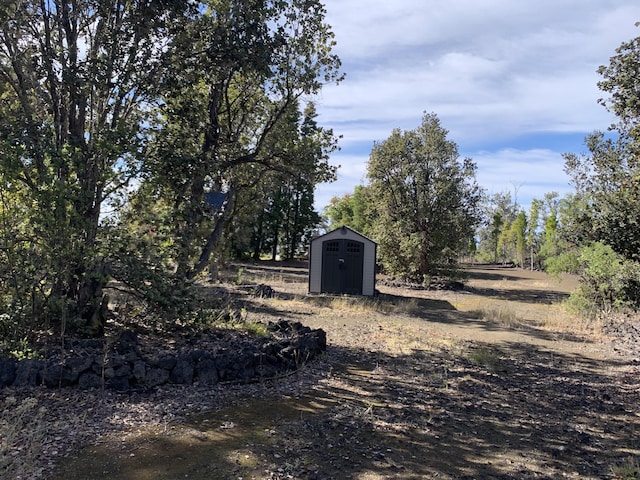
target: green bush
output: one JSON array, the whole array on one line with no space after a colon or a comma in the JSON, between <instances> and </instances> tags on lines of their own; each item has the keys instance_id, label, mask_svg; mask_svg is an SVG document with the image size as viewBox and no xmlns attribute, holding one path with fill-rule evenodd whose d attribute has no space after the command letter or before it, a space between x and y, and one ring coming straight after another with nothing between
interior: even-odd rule
<instances>
[{"instance_id":1,"label":"green bush","mask_svg":"<svg viewBox=\"0 0 640 480\"><path fill-rule=\"evenodd\" d=\"M613 251L611 247L599 242L595 242L583 248L575 254L564 254L555 258L548 263L550 273L558 273L562 271L580 274L580 287L573 292L567 303L573 311L590 316L602 312L607 312L628 309L637 309L640 305L640 264L625 258Z\"/></svg>"}]
</instances>

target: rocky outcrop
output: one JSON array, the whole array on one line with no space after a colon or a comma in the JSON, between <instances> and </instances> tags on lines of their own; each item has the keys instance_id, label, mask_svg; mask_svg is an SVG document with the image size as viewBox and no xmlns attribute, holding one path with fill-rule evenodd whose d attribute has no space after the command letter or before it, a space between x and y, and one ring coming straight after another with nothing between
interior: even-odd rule
<instances>
[{"instance_id":1,"label":"rocky outcrop","mask_svg":"<svg viewBox=\"0 0 640 480\"><path fill-rule=\"evenodd\" d=\"M313 330L298 323L280 321L268 325L269 337L257 338L232 332L216 331L200 333L197 337L188 339L180 345L169 348L161 343L151 346L132 331L123 331L115 341L72 339L66 341L64 349L44 360L18 360L0 357L0 388L7 386L22 387L44 385L51 388L74 387L83 389L96 388L106 388L120 390L153 388L167 383L212 385L222 382L250 382L278 376L294 370L326 350L326 333L320 329Z\"/></svg>"}]
</instances>

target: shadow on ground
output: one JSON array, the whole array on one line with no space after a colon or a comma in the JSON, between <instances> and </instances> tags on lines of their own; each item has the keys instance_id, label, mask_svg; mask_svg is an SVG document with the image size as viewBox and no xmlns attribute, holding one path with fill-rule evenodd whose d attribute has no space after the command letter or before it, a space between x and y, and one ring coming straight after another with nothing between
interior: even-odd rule
<instances>
[{"instance_id":1,"label":"shadow on ground","mask_svg":"<svg viewBox=\"0 0 640 480\"><path fill-rule=\"evenodd\" d=\"M362 318L373 318L374 304L370 315L366 312L349 327L347 315L328 314L326 328L331 335L360 335L373 340L350 347L341 342L330 342L325 358L303 368L295 377L301 380L296 394L279 395L276 382L267 382L236 406L189 418L184 422L139 432L126 438L113 438L100 445L89 446L62 464L54 480L105 479L115 480L212 479L425 479L502 479L611 478L616 466L638 461L640 450L636 440L640 434L638 364L621 360L601 360L577 353L561 352L534 340L553 340L553 332L522 326L517 327L523 341L486 342L477 340L424 343L415 339L397 338L410 346L393 355L373 342L386 334L385 341L395 341L390 335L403 331L402 320L383 314L365 325ZM376 300L390 305L411 302L414 322L461 328L474 328L493 335L506 327L457 310L450 301L426 298L410 294L384 294ZM251 312L313 322L312 308L329 308L336 299L329 296L299 296L283 292L279 299L292 300L289 311L257 299L245 298L246 308ZM551 299L533 288L508 294L509 299L543 304ZM489 286L475 292L495 298L503 293ZM502 273L487 272L484 280L501 282ZM281 274L300 276L298 269ZM561 290L550 295L567 295Z\"/></svg>"},{"instance_id":2,"label":"shadow on ground","mask_svg":"<svg viewBox=\"0 0 640 480\"><path fill-rule=\"evenodd\" d=\"M640 398L632 372L616 377L602 373L621 365L545 351L521 343L498 347L475 343L456 353L447 349L423 351L418 349L404 356L391 356L365 350L331 347L316 383L296 396L249 398L241 406L195 417L162 431L144 432L127 440L89 447L65 464L56 478L63 479L237 479L323 479L514 478L602 478L610 474L612 467L639 453L635 441L640 430L640 418L636 413Z\"/></svg>"}]
</instances>

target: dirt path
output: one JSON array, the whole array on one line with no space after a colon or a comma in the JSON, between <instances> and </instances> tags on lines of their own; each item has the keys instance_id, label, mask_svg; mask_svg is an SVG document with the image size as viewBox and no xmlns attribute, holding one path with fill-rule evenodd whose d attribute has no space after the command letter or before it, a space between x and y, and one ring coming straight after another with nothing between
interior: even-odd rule
<instances>
[{"instance_id":1,"label":"dirt path","mask_svg":"<svg viewBox=\"0 0 640 480\"><path fill-rule=\"evenodd\" d=\"M378 285L381 295L376 300L304 295L307 281L303 270L295 268L245 266L242 273L247 281L270 284L279 294L275 299L246 299L249 320L290 319L327 330L329 346L325 360L306 366L302 372L282 382L251 386L238 393L239 402L232 408L188 416L183 421L124 432L90 446L65 462L55 479L297 479L545 478L637 478L630 474L640 475L640 399L637 360L617 354L601 335L599 327L567 316L557 304L575 285L569 278L560 283L542 274L508 269L472 269L465 291L430 292Z\"/></svg>"}]
</instances>

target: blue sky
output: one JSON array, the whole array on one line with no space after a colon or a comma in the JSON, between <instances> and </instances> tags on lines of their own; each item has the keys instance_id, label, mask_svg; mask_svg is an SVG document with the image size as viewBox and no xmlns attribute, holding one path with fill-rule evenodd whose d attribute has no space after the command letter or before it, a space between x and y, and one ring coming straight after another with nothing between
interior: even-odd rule
<instances>
[{"instance_id":1,"label":"blue sky","mask_svg":"<svg viewBox=\"0 0 640 480\"><path fill-rule=\"evenodd\" d=\"M343 137L340 142L341 150L332 155L331 164L340 165L337 182L319 185L316 191L316 207L322 210L332 197L351 193L357 184L366 184L366 166L373 143L387 139L394 128L412 130L419 126L424 112L435 112L449 133L449 139L457 143L461 157L471 157L478 164L478 182L490 193L517 192L517 201L527 209L532 197L541 198L551 190L563 195L571 191L563 166L562 152L585 152L584 137L595 130L606 130L614 119L597 101L602 95L597 86L599 65L606 64L621 43L640 35L640 28L634 25L640 18L640 0L418 0L325 0L327 20L336 36L336 52L342 60L346 78L339 86L327 85L317 99L319 123Z\"/></svg>"}]
</instances>

